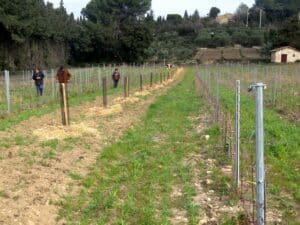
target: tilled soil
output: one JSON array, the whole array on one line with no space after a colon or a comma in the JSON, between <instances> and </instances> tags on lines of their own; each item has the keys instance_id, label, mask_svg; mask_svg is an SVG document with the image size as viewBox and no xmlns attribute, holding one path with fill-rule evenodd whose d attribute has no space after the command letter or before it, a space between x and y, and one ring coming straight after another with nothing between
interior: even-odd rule
<instances>
[{"instance_id":1,"label":"tilled soil","mask_svg":"<svg viewBox=\"0 0 300 225\"><path fill-rule=\"evenodd\" d=\"M110 97L110 105L105 110L100 104L100 99L71 109L71 125L67 127L60 126L60 111L51 113L38 118L32 117L9 130L0 133L1 143L6 143L5 147L0 145L0 225L43 225L64 224L64 221L58 221L57 218L61 202L66 195L77 191L78 187L74 181L74 174L83 176L89 172L96 160L103 147L119 139L123 133L135 124L144 114L151 103L155 101L156 97L162 94L174 84L183 70L179 69L175 77L175 82L168 81L162 85L157 85L143 92L138 92L125 100L121 97Z\"/></svg>"}]
</instances>

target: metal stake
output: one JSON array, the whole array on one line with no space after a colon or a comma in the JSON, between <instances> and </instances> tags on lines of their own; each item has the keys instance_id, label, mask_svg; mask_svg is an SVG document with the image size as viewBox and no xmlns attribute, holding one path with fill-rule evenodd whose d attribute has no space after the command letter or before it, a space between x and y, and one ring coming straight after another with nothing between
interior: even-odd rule
<instances>
[{"instance_id":1,"label":"metal stake","mask_svg":"<svg viewBox=\"0 0 300 225\"><path fill-rule=\"evenodd\" d=\"M263 114L263 89L264 89L266 85L262 83L255 83L250 86L250 92L254 87L256 90L256 193L257 191L256 197L257 219L257 224L260 225L265 225L265 190L264 192L265 185L265 181L264 158L264 137Z\"/></svg>"},{"instance_id":2,"label":"metal stake","mask_svg":"<svg viewBox=\"0 0 300 225\"><path fill-rule=\"evenodd\" d=\"M240 185L240 80L237 80L236 83L236 111L235 130L236 137L235 154L235 159L236 157L235 164L235 174L236 188L238 189Z\"/></svg>"},{"instance_id":3,"label":"metal stake","mask_svg":"<svg viewBox=\"0 0 300 225\"><path fill-rule=\"evenodd\" d=\"M10 76L9 71L5 70L4 72L5 80L5 87L6 93L7 107L7 111L9 115L11 112L11 104L10 89Z\"/></svg>"}]
</instances>

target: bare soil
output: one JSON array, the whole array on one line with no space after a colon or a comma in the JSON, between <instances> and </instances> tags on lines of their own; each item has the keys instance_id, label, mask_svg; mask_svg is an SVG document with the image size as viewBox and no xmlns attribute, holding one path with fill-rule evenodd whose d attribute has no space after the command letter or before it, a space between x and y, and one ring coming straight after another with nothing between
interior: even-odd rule
<instances>
[{"instance_id":1,"label":"bare soil","mask_svg":"<svg viewBox=\"0 0 300 225\"><path fill-rule=\"evenodd\" d=\"M0 132L0 140L7 140L7 146L0 146L0 225L43 225L64 224L64 221L58 221L57 217L61 202L65 195L79 191L72 174L83 176L90 172L89 168L95 163L98 155L105 146L119 139L123 133L140 120L151 103L155 101L156 97L162 94L176 82L182 73L182 69L178 69L174 81L169 81L161 85L155 85L141 93L137 92L131 97L125 99L119 96L110 97L110 104L108 108L102 108L100 99L71 109L71 125L67 128L60 125L60 111L45 115L39 118L33 117L4 132Z\"/></svg>"}]
</instances>

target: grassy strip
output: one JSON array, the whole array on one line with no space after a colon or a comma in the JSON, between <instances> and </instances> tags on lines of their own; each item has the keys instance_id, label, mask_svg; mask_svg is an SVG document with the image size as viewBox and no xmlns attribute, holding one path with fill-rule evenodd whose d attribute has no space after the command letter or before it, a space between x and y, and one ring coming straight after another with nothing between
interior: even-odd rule
<instances>
[{"instance_id":1,"label":"grassy strip","mask_svg":"<svg viewBox=\"0 0 300 225\"><path fill-rule=\"evenodd\" d=\"M17 114L13 114L9 116L6 118L0 120L1 121L0 126L0 131L4 131L20 123L21 122L26 120L33 116L39 117L52 112L59 109L60 107L59 103L59 99L58 98L56 102L50 102L48 105L33 109L24 111ZM77 106L86 102L93 101L94 101L97 96L102 96L102 91L99 91L99 93L96 92L87 94L70 96L69 99L69 103L70 107L72 107ZM108 89L108 95L111 95L124 92L123 91L123 87L120 87L116 89L112 88ZM131 87L135 89L137 88L135 87ZM43 98L42 96L41 99Z\"/></svg>"},{"instance_id":2,"label":"grassy strip","mask_svg":"<svg viewBox=\"0 0 300 225\"><path fill-rule=\"evenodd\" d=\"M300 150L300 127L281 119L279 115L272 110L266 109L264 111L265 148L266 162L268 169L267 173L268 185L268 189L275 199L279 193L288 193L292 194L295 202L299 205L300 199L300 182L299 184L300 176L299 172ZM241 98L241 147L246 155L255 152L255 139L255 102L252 98L242 95ZM234 116L235 102L235 93L229 89L221 88L220 93L222 103ZM285 202L283 208L287 213L294 203ZM285 215L286 219L290 215ZM245 165L246 161L241 163Z\"/></svg>"},{"instance_id":3,"label":"grassy strip","mask_svg":"<svg viewBox=\"0 0 300 225\"><path fill-rule=\"evenodd\" d=\"M185 210L190 224L197 224L198 207L192 204L192 197L195 191L191 180L191 173L188 167L182 164L183 158L191 152L196 152L199 147L199 138L195 132L191 132L193 124L187 117L197 115L200 103L193 86L193 71L189 70L184 80L164 96L160 97L155 103L151 105L143 121L127 132L121 140L104 149L91 173L80 181L84 187L77 197L69 196L62 206L61 215L71 224L170 224L171 208L181 207L181 210ZM180 205L176 204L171 198L172 186L182 186L183 198Z\"/></svg>"},{"instance_id":4,"label":"grassy strip","mask_svg":"<svg viewBox=\"0 0 300 225\"><path fill-rule=\"evenodd\" d=\"M43 107L25 111L21 112L16 115L14 114L6 118L1 120L0 127L0 131L3 131L8 129L20 123L21 122L26 120L33 116L39 117L44 115L45 114L52 112L59 109L59 102L55 103L53 102L47 106L43 106ZM76 106L88 101L93 101L98 94L94 93L94 94L71 97L69 100L70 107Z\"/></svg>"}]
</instances>

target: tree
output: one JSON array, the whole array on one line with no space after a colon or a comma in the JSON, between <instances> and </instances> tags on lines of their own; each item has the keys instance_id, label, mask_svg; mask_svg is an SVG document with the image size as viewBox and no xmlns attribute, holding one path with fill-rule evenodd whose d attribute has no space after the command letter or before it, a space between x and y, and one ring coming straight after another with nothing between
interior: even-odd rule
<instances>
[{"instance_id":1,"label":"tree","mask_svg":"<svg viewBox=\"0 0 300 225\"><path fill-rule=\"evenodd\" d=\"M213 31L209 29L203 29L198 35L198 36L195 41L199 47L213 47L211 48L219 47L223 47L231 44L231 39L230 35L226 32L221 30Z\"/></svg>"},{"instance_id":2,"label":"tree","mask_svg":"<svg viewBox=\"0 0 300 225\"><path fill-rule=\"evenodd\" d=\"M183 19L186 20L190 19L189 18L189 16L187 10L185 10Z\"/></svg>"},{"instance_id":3,"label":"tree","mask_svg":"<svg viewBox=\"0 0 300 225\"><path fill-rule=\"evenodd\" d=\"M199 12L198 10L195 10L192 16L192 21L195 22L199 22L200 21L200 17Z\"/></svg>"},{"instance_id":4,"label":"tree","mask_svg":"<svg viewBox=\"0 0 300 225\"><path fill-rule=\"evenodd\" d=\"M273 42L274 47L277 47L289 45L298 49L300 49L300 24L297 17L294 17L283 23L276 33L276 35L273 34L273 41L271 38L271 42Z\"/></svg>"},{"instance_id":5,"label":"tree","mask_svg":"<svg viewBox=\"0 0 300 225\"><path fill-rule=\"evenodd\" d=\"M219 8L215 7L212 7L210 10L209 14L209 18L214 19L217 17L220 12L221 12Z\"/></svg>"},{"instance_id":6,"label":"tree","mask_svg":"<svg viewBox=\"0 0 300 225\"><path fill-rule=\"evenodd\" d=\"M152 37L151 27L147 27L144 23L146 22L144 16L151 6L151 0L93 0L88 3L86 7L82 10L82 14L86 17L90 24L88 28L91 37L95 37L92 41L94 50L93 54L95 58L105 58L106 60L123 61L131 61L142 58L143 51L142 49L150 45L149 41ZM135 41L132 40L136 37Z\"/></svg>"},{"instance_id":7,"label":"tree","mask_svg":"<svg viewBox=\"0 0 300 225\"><path fill-rule=\"evenodd\" d=\"M279 23L280 23L290 17L297 15L300 10L300 0L256 0L255 2L255 6L264 10L266 17L266 22L270 24Z\"/></svg>"},{"instance_id":8,"label":"tree","mask_svg":"<svg viewBox=\"0 0 300 225\"><path fill-rule=\"evenodd\" d=\"M234 15L234 17L235 21L239 23L243 23L246 24L247 22L247 15L249 12L249 8L246 4L242 3L241 3L237 9Z\"/></svg>"},{"instance_id":9,"label":"tree","mask_svg":"<svg viewBox=\"0 0 300 225\"><path fill-rule=\"evenodd\" d=\"M93 0L88 3L86 7L82 11L83 15L92 22L96 22L104 25L108 24L112 22L116 22L120 23L126 21L135 21L139 18L146 14L146 13L150 8L151 4L151 0L108 0L110 1L104 0Z\"/></svg>"},{"instance_id":10,"label":"tree","mask_svg":"<svg viewBox=\"0 0 300 225\"><path fill-rule=\"evenodd\" d=\"M181 22L182 22L182 18L181 15L177 14L168 14L167 17L167 22L175 24L177 24Z\"/></svg>"}]
</instances>

